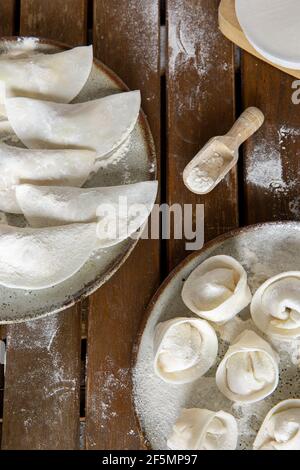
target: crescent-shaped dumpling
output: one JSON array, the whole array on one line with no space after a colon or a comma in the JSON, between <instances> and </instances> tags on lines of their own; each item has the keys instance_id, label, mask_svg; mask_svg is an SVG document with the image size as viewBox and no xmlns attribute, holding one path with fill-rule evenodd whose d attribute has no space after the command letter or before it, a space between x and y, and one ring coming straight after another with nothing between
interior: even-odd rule
<instances>
[{"instance_id":1,"label":"crescent-shaped dumpling","mask_svg":"<svg viewBox=\"0 0 300 470\"><path fill-rule=\"evenodd\" d=\"M69 50L52 54L35 53L9 56L4 54L0 56L0 106L1 112L5 114L5 98L14 97L25 97L65 103L72 101L79 93L85 84L90 74L93 61L93 50L92 46L82 46Z\"/></svg>"},{"instance_id":2,"label":"crescent-shaped dumpling","mask_svg":"<svg viewBox=\"0 0 300 470\"><path fill-rule=\"evenodd\" d=\"M249 330L245 330L242 334L238 336L234 342L229 348L223 359L218 367L216 374L216 382L219 389L226 397L235 402L250 403L260 401L272 393L277 387L279 378L278 355L269 344L255 333Z\"/></svg>"},{"instance_id":3,"label":"crescent-shaped dumpling","mask_svg":"<svg viewBox=\"0 0 300 470\"><path fill-rule=\"evenodd\" d=\"M253 298L251 305L251 315L254 322L257 327L266 334L281 339L289 340L300 337L300 271L284 272L269 279L258 289Z\"/></svg>"},{"instance_id":4,"label":"crescent-shaped dumpling","mask_svg":"<svg viewBox=\"0 0 300 470\"><path fill-rule=\"evenodd\" d=\"M74 104L65 104L22 98L11 98L6 100L6 106L8 118L14 131L21 141L29 148L70 148L95 150L98 158L104 157L109 154L123 143L134 129L139 114L141 99L139 91L119 93L92 101Z\"/></svg>"},{"instance_id":5,"label":"crescent-shaped dumpling","mask_svg":"<svg viewBox=\"0 0 300 470\"><path fill-rule=\"evenodd\" d=\"M300 399L289 399L281 402L272 408L266 416L257 435L253 446L254 450L300 450Z\"/></svg>"},{"instance_id":6,"label":"crescent-shaped dumpling","mask_svg":"<svg viewBox=\"0 0 300 470\"><path fill-rule=\"evenodd\" d=\"M247 281L247 275L240 263L230 256L222 255L218 255L207 259L192 272L184 284L182 292L182 297L183 301L190 310L201 317L216 323L223 323L231 319L245 308L251 301L251 293Z\"/></svg>"},{"instance_id":7,"label":"crescent-shaped dumpling","mask_svg":"<svg viewBox=\"0 0 300 470\"><path fill-rule=\"evenodd\" d=\"M179 418L173 427L173 432L166 443L168 447L173 450L235 450L237 445L238 437L238 428L236 419L230 414L223 411L216 412L205 409L183 409Z\"/></svg>"},{"instance_id":8,"label":"crescent-shaped dumpling","mask_svg":"<svg viewBox=\"0 0 300 470\"><path fill-rule=\"evenodd\" d=\"M50 187L27 185L21 185L16 188L16 197L19 205L29 224L33 227L40 227L55 226L78 222L82 223L91 222L98 222L98 247L106 247L111 246L129 237L144 225L155 203L158 185L157 181L149 181L134 184L111 187L81 189L68 187Z\"/></svg>"},{"instance_id":9,"label":"crescent-shaped dumpling","mask_svg":"<svg viewBox=\"0 0 300 470\"><path fill-rule=\"evenodd\" d=\"M48 288L60 283L69 278L82 267L96 247L96 224L74 224L66 226L41 229L23 228L18 228L6 225L0 225L0 284L10 288L31 289L29 290Z\"/></svg>"},{"instance_id":10,"label":"crescent-shaped dumpling","mask_svg":"<svg viewBox=\"0 0 300 470\"><path fill-rule=\"evenodd\" d=\"M0 210L11 213L23 213L18 203L17 203L15 191L16 186L22 183L31 183L43 185L54 185L61 186L65 185L74 186L81 186L88 178L94 167L96 156L95 152L84 150L32 150L9 146L0 142Z\"/></svg>"},{"instance_id":11,"label":"crescent-shaped dumpling","mask_svg":"<svg viewBox=\"0 0 300 470\"><path fill-rule=\"evenodd\" d=\"M154 368L156 375L166 382L180 384L194 381L204 375L216 360L218 349L218 342L216 334L213 328L204 320L189 318L175 318L175 319L160 323L156 326L154 341Z\"/></svg>"}]
</instances>

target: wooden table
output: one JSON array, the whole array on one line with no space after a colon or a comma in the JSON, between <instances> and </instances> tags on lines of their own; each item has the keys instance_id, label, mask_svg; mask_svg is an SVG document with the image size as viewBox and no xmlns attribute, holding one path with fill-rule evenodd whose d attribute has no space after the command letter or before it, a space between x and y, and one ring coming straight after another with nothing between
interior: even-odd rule
<instances>
[{"instance_id":1,"label":"wooden table","mask_svg":"<svg viewBox=\"0 0 300 470\"><path fill-rule=\"evenodd\" d=\"M133 89L141 88L144 107L155 139L160 165L162 203L205 203L205 241L240 225L273 220L300 219L299 171L300 161L300 109L291 102L293 78L245 53L240 54L218 31L217 20L218 0L171 0L161 3L157 0L20 0L0 0L0 35L34 35L59 40L72 45L93 42L96 56L109 66ZM143 240L117 274L84 304L46 319L0 328L7 345L7 364L4 381L3 366L0 376L0 405L3 449L136 449L142 447L135 421L131 398L131 350L145 307L160 282L172 268L186 256L184 240L156 241ZM227 132L240 110L249 105L258 105L266 115L266 122L262 129L244 146L238 166L210 196L198 197L186 190L182 181L182 171L187 162L210 137ZM167 53L163 55L160 45L165 29L167 37ZM165 59L165 73L160 71Z\"/></svg>"}]
</instances>

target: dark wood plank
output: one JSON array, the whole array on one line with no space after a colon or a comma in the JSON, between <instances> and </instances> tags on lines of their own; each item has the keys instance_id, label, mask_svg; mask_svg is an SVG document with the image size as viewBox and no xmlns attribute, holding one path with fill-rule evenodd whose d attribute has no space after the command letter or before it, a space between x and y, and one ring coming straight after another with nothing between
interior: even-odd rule
<instances>
[{"instance_id":1,"label":"dark wood plank","mask_svg":"<svg viewBox=\"0 0 300 470\"><path fill-rule=\"evenodd\" d=\"M0 36L9 36L13 34L14 28L14 22L15 4L15 0L0 0Z\"/></svg>"},{"instance_id":2,"label":"dark wood plank","mask_svg":"<svg viewBox=\"0 0 300 470\"><path fill-rule=\"evenodd\" d=\"M246 222L251 223L275 220L287 220L291 219L300 220L300 198L299 194L300 174L300 106L292 103L292 93L296 90L292 89L293 78L284 73L246 53L245 53L242 60L243 94L245 107L251 104L260 107L267 117L264 126L244 145L244 181L246 216Z\"/></svg>"},{"instance_id":3,"label":"dark wood plank","mask_svg":"<svg viewBox=\"0 0 300 470\"><path fill-rule=\"evenodd\" d=\"M60 314L44 319L19 325L12 325L7 328L7 369L5 379L4 411L2 444L4 449L79 449L79 403L80 381L80 347L81 321L79 308L73 308ZM72 45L79 44L85 41L87 31L86 18L86 5L84 1L53 0L49 2L23 0L21 4L21 34L42 36L61 40Z\"/></svg>"},{"instance_id":4,"label":"dark wood plank","mask_svg":"<svg viewBox=\"0 0 300 470\"><path fill-rule=\"evenodd\" d=\"M88 340L87 393L86 404L86 445L88 449L137 449L141 445L137 430L131 398L131 355L132 347L144 309L159 282L159 241L144 241L140 242L125 264L111 280L93 296L89 313ZM148 117L158 151L160 147L160 81L159 58L159 0L144 0L142 4L139 0L124 2L117 0L96 0L94 15L94 42L97 56L121 76L131 89L138 89L142 90L143 107Z\"/></svg>"},{"instance_id":5,"label":"dark wood plank","mask_svg":"<svg viewBox=\"0 0 300 470\"><path fill-rule=\"evenodd\" d=\"M224 38L218 29L217 21L219 0L192 0L185 2L178 0L169 0L167 4L168 42L167 76L168 126L167 181L167 200L169 204L205 204L205 241L238 226L237 193L237 182L235 169L212 193L204 197L194 195L184 187L182 176L183 169L200 148L213 136L226 133L234 121L235 111L234 86L234 57L232 44ZM168 268L172 268L186 256L185 243L181 240L169 240L168 245Z\"/></svg>"},{"instance_id":6,"label":"dark wood plank","mask_svg":"<svg viewBox=\"0 0 300 470\"><path fill-rule=\"evenodd\" d=\"M71 45L76 45L85 44L87 39L87 31L86 27L87 21L87 0L53 0L49 1L31 0L21 0L21 20L20 27L22 35L40 36L64 42Z\"/></svg>"},{"instance_id":7,"label":"dark wood plank","mask_svg":"<svg viewBox=\"0 0 300 470\"><path fill-rule=\"evenodd\" d=\"M5 393L2 448L7 449L68 449L79 448L79 383L80 357L80 329L78 328L80 313L67 311L58 316L54 315L45 320L39 320L13 326L8 329L7 344L7 364L5 380Z\"/></svg>"}]
</instances>

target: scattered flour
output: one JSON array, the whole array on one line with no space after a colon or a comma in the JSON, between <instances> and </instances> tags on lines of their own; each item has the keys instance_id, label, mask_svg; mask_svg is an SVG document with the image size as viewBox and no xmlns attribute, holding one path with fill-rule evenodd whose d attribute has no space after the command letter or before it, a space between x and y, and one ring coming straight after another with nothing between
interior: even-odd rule
<instances>
[{"instance_id":1,"label":"scattered flour","mask_svg":"<svg viewBox=\"0 0 300 470\"><path fill-rule=\"evenodd\" d=\"M248 182L253 184L261 188L280 194L286 194L298 184L297 177L294 173L294 168L290 168L288 160L283 160L283 155L289 145L299 142L300 136L300 129L288 126L285 124L279 127L277 134L271 135L256 141L251 158L250 164L248 170L247 178ZM292 201L290 207L291 212L295 215L299 215L297 202Z\"/></svg>"},{"instance_id":2,"label":"scattered flour","mask_svg":"<svg viewBox=\"0 0 300 470\"><path fill-rule=\"evenodd\" d=\"M223 158L218 152L214 152L212 156L208 155L202 160L191 170L187 178L187 182L192 190L199 192L206 192L210 190L215 183L219 176L224 172L226 163Z\"/></svg>"}]
</instances>

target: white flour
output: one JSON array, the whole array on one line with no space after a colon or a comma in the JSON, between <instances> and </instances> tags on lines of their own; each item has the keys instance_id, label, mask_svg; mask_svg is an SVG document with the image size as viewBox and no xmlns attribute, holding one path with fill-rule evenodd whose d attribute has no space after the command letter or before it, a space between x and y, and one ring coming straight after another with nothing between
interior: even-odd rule
<instances>
[{"instance_id":1,"label":"white flour","mask_svg":"<svg viewBox=\"0 0 300 470\"><path fill-rule=\"evenodd\" d=\"M189 175L187 181L190 187L196 191L201 192L206 192L213 186L220 175L224 170L225 166L225 162L223 157L218 153L214 152L212 156L205 157L200 163L191 170Z\"/></svg>"}]
</instances>

